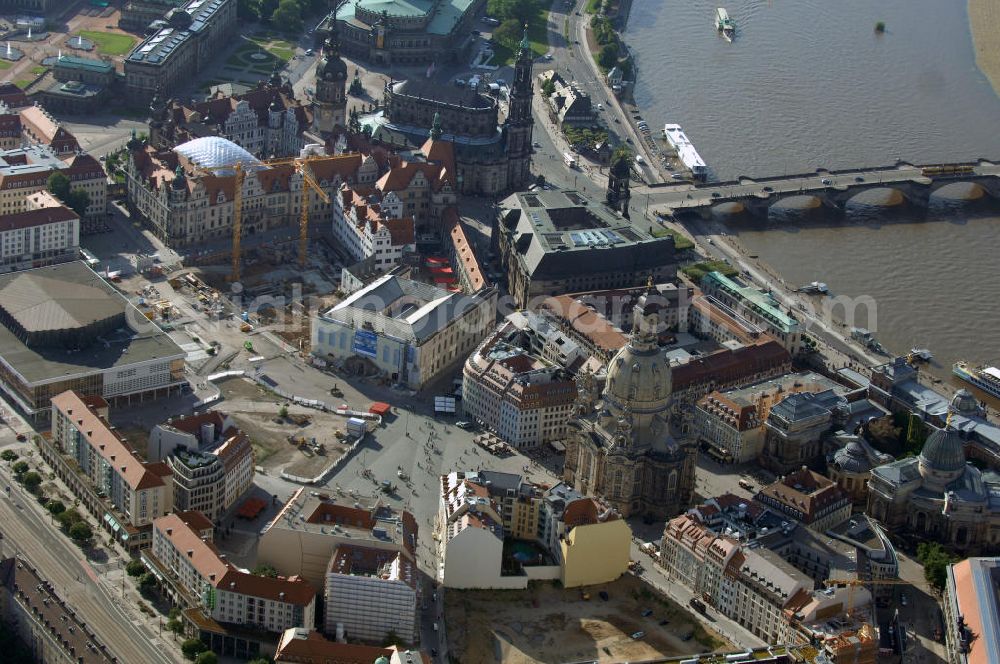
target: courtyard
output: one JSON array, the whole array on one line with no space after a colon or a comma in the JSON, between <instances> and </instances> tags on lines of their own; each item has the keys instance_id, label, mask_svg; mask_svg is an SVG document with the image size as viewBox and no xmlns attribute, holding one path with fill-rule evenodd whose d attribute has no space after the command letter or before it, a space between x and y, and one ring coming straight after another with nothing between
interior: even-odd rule
<instances>
[{"instance_id":1,"label":"courtyard","mask_svg":"<svg viewBox=\"0 0 1000 664\"><path fill-rule=\"evenodd\" d=\"M539 583L523 591L448 591L445 601L445 619L448 627L449 649L457 661L465 662L517 664L586 660L605 662L637 661L726 649L730 645L717 634L707 631L674 602L661 598L639 579L628 575L612 583L584 589L565 589L553 584Z\"/></svg>"}]
</instances>

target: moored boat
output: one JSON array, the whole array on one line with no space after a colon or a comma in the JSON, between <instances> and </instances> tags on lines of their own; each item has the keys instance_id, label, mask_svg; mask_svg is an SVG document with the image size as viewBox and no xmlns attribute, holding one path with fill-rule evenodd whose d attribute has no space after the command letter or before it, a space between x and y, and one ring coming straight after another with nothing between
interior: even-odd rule
<instances>
[{"instance_id":1,"label":"moored boat","mask_svg":"<svg viewBox=\"0 0 1000 664\"><path fill-rule=\"evenodd\" d=\"M958 361L953 366L953 373L959 377L985 392L995 397L1000 398L1000 369L992 366L983 365L975 366L968 362L964 361Z\"/></svg>"}]
</instances>

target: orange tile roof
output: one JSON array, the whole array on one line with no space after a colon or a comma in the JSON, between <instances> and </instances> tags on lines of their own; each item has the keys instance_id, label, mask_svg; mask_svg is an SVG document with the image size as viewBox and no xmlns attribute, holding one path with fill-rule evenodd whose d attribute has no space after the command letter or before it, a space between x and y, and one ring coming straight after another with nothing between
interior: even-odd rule
<instances>
[{"instance_id":1,"label":"orange tile roof","mask_svg":"<svg viewBox=\"0 0 1000 664\"><path fill-rule=\"evenodd\" d=\"M154 520L153 527L167 538L182 557L186 557L201 576L218 589L266 599L304 606L315 600L315 590L304 580L263 577L240 571L221 558L213 545L201 539L200 535L177 514L171 514Z\"/></svg>"},{"instance_id":2,"label":"orange tile roof","mask_svg":"<svg viewBox=\"0 0 1000 664\"><path fill-rule=\"evenodd\" d=\"M192 511L179 511L175 514L193 530L199 534L204 531L213 529L214 525L211 520L206 517L201 511L190 510Z\"/></svg>"},{"instance_id":3,"label":"orange tile roof","mask_svg":"<svg viewBox=\"0 0 1000 664\"><path fill-rule=\"evenodd\" d=\"M66 414L94 450L106 460L133 490L139 490L165 486L163 471L158 464L146 465L142 461L106 420L89 407L76 391L66 391L52 398L52 406Z\"/></svg>"},{"instance_id":4,"label":"orange tile roof","mask_svg":"<svg viewBox=\"0 0 1000 664\"><path fill-rule=\"evenodd\" d=\"M340 643L328 640L318 632L312 631L304 638L298 635L299 630L286 630L279 642L275 656L275 662L285 664L299 663L318 664L370 664L380 657L391 657L394 649L363 645Z\"/></svg>"},{"instance_id":5,"label":"orange tile roof","mask_svg":"<svg viewBox=\"0 0 1000 664\"><path fill-rule=\"evenodd\" d=\"M457 211L454 207L449 207L443 213L442 220L452 242L454 255L468 280L470 288L473 292L478 291L490 285L485 275L481 264L467 236Z\"/></svg>"}]
</instances>

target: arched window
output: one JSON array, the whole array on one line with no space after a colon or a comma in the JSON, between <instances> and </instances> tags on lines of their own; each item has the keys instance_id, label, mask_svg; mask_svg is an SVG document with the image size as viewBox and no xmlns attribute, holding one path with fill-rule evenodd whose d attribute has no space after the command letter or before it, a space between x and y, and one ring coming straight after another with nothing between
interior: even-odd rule
<instances>
[{"instance_id":1,"label":"arched window","mask_svg":"<svg viewBox=\"0 0 1000 664\"><path fill-rule=\"evenodd\" d=\"M668 476L667 485L667 489L668 493L674 493L677 489L678 474L676 470L672 470Z\"/></svg>"}]
</instances>

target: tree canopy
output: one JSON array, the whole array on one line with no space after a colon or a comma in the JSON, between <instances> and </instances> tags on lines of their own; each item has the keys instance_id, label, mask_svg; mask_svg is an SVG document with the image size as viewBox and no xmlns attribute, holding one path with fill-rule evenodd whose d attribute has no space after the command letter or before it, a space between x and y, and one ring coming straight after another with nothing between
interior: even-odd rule
<instances>
[{"instance_id":1,"label":"tree canopy","mask_svg":"<svg viewBox=\"0 0 1000 664\"><path fill-rule=\"evenodd\" d=\"M521 27L537 14L540 9L540 3L536 0L488 0L487 5L487 11L489 15L502 20L515 19Z\"/></svg>"},{"instance_id":2,"label":"tree canopy","mask_svg":"<svg viewBox=\"0 0 1000 664\"><path fill-rule=\"evenodd\" d=\"M301 32L303 25L303 13L302 8L297 0L280 0L279 4L272 14L271 19L272 24L280 26L282 30L289 32Z\"/></svg>"},{"instance_id":3,"label":"tree canopy","mask_svg":"<svg viewBox=\"0 0 1000 664\"><path fill-rule=\"evenodd\" d=\"M50 192L81 216L85 215L86 210L90 203L90 194L81 188L72 189L70 180L67 176L57 170L51 174L47 181L47 187Z\"/></svg>"},{"instance_id":4,"label":"tree canopy","mask_svg":"<svg viewBox=\"0 0 1000 664\"><path fill-rule=\"evenodd\" d=\"M181 645L182 654L189 660L194 661L198 655L208 650L207 646L199 639L195 638L191 638L184 641Z\"/></svg>"},{"instance_id":5,"label":"tree canopy","mask_svg":"<svg viewBox=\"0 0 1000 664\"><path fill-rule=\"evenodd\" d=\"M944 589L947 581L947 567L959 559L951 554L939 542L925 542L918 545L917 552L917 559L924 567L925 578L932 588L940 592Z\"/></svg>"},{"instance_id":6,"label":"tree canopy","mask_svg":"<svg viewBox=\"0 0 1000 664\"><path fill-rule=\"evenodd\" d=\"M84 543L90 541L94 535L89 525L81 521L73 524L69 529L69 534L72 539L78 543Z\"/></svg>"}]
</instances>

